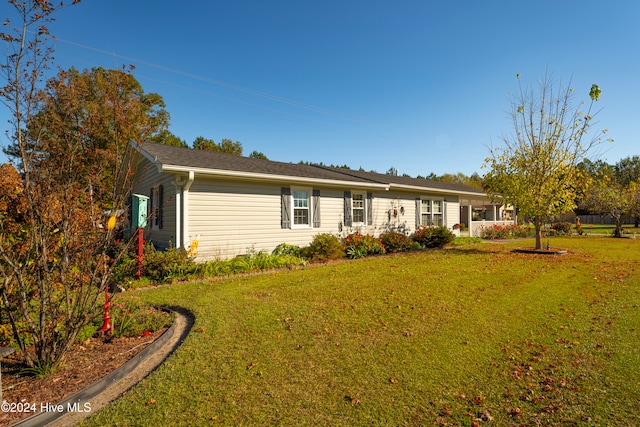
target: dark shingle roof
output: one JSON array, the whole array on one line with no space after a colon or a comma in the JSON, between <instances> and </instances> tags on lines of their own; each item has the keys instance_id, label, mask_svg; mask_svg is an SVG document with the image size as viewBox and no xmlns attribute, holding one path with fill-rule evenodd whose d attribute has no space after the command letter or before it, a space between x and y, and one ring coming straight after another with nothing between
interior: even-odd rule
<instances>
[{"instance_id":1,"label":"dark shingle roof","mask_svg":"<svg viewBox=\"0 0 640 427\"><path fill-rule=\"evenodd\" d=\"M153 143L144 143L139 147L164 166L178 166L192 168L242 172L319 179L361 182L371 182L370 180L354 177L348 177L338 172L314 167L309 165L288 163L240 156L223 153L179 147Z\"/></svg>"},{"instance_id":2,"label":"dark shingle roof","mask_svg":"<svg viewBox=\"0 0 640 427\"><path fill-rule=\"evenodd\" d=\"M145 152L153 159L167 168L167 166L239 172L337 181L344 181L356 183L386 185L409 186L442 191L473 193L480 195L485 194L482 190L463 185L423 179L397 176L339 168L314 165L297 164L245 157L223 153L214 152L147 142L135 148Z\"/></svg>"},{"instance_id":3,"label":"dark shingle roof","mask_svg":"<svg viewBox=\"0 0 640 427\"><path fill-rule=\"evenodd\" d=\"M362 178L375 180L391 184L420 187L443 190L449 190L453 192L468 192L481 194L485 194L483 190L465 185L431 180L426 179L375 173L356 170L330 168L328 169L344 171L342 173Z\"/></svg>"}]
</instances>

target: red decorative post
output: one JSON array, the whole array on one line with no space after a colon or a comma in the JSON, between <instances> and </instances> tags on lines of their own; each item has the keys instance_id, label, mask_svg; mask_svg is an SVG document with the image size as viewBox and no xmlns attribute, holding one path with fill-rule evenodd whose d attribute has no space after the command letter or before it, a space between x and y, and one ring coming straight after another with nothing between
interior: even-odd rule
<instances>
[{"instance_id":1,"label":"red decorative post","mask_svg":"<svg viewBox=\"0 0 640 427\"><path fill-rule=\"evenodd\" d=\"M108 290L109 289L105 289L105 302L103 306L104 311L103 320L103 325L100 330L101 332L105 333L110 332L112 328L110 322L110 316L109 312L110 304L110 296Z\"/></svg>"}]
</instances>

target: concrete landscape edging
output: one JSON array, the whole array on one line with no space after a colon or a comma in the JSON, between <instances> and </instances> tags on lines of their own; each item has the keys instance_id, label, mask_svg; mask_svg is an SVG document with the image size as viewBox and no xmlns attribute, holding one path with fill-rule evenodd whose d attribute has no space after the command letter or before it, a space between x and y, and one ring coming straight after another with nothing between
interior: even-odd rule
<instances>
[{"instance_id":1,"label":"concrete landscape edging","mask_svg":"<svg viewBox=\"0 0 640 427\"><path fill-rule=\"evenodd\" d=\"M60 402L62 411L41 412L11 425L15 427L35 427L48 426L52 427L72 425L88 417L122 395L125 392L143 379L158 367L169 356L177 349L187 336L194 322L194 316L186 310L174 309L175 317L174 323L159 337L145 349L106 376ZM82 410L86 408L90 408L86 413ZM69 409L78 409L70 413Z\"/></svg>"}]
</instances>

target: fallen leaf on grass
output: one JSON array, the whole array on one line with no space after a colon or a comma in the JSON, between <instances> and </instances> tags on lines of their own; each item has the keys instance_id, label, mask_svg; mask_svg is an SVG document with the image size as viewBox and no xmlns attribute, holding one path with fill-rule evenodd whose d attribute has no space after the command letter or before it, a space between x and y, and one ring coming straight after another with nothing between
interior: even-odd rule
<instances>
[{"instance_id":1,"label":"fallen leaf on grass","mask_svg":"<svg viewBox=\"0 0 640 427\"><path fill-rule=\"evenodd\" d=\"M444 407L440 412L441 417L442 416L446 415L450 415L454 412L453 411L452 409L448 407Z\"/></svg>"},{"instance_id":2,"label":"fallen leaf on grass","mask_svg":"<svg viewBox=\"0 0 640 427\"><path fill-rule=\"evenodd\" d=\"M345 395L345 400L353 405L357 405L361 403L360 400L355 397L351 395L347 395L346 397Z\"/></svg>"},{"instance_id":3,"label":"fallen leaf on grass","mask_svg":"<svg viewBox=\"0 0 640 427\"><path fill-rule=\"evenodd\" d=\"M475 404L480 404L484 401L484 397L478 396L477 396L473 398L474 405Z\"/></svg>"},{"instance_id":4,"label":"fallen leaf on grass","mask_svg":"<svg viewBox=\"0 0 640 427\"><path fill-rule=\"evenodd\" d=\"M509 415L515 418L515 417L519 416L522 412L523 411L519 408L513 408L509 411Z\"/></svg>"},{"instance_id":5,"label":"fallen leaf on grass","mask_svg":"<svg viewBox=\"0 0 640 427\"><path fill-rule=\"evenodd\" d=\"M148 400L145 404L147 406L148 406L152 405L156 403L156 400L152 398Z\"/></svg>"}]
</instances>

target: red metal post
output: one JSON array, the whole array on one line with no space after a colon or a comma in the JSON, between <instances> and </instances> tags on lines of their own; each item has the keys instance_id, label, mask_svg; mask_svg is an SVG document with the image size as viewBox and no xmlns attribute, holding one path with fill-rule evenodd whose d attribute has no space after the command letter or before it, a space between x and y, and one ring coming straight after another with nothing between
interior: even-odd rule
<instances>
[{"instance_id":1,"label":"red metal post","mask_svg":"<svg viewBox=\"0 0 640 427\"><path fill-rule=\"evenodd\" d=\"M103 325L100 330L101 332L106 333L110 331L111 329L109 309L110 307L110 296L108 292L108 288L105 291L105 302L103 306L104 311L103 320Z\"/></svg>"}]
</instances>

